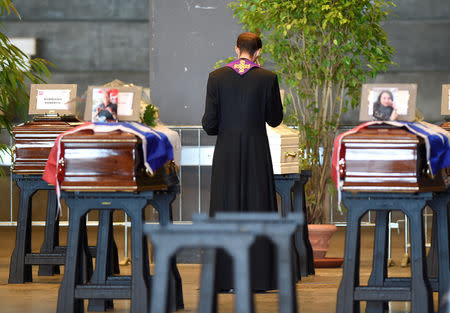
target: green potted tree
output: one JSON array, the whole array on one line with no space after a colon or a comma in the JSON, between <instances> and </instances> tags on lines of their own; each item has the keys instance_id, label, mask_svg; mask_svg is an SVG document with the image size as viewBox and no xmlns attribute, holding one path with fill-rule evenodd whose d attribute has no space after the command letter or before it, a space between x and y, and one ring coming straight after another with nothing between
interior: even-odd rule
<instances>
[{"instance_id":1,"label":"green potted tree","mask_svg":"<svg viewBox=\"0 0 450 313\"><path fill-rule=\"evenodd\" d=\"M343 112L358 106L361 87L368 77L373 78L381 71L385 71L388 65L392 63L393 48L388 44L386 35L379 24L387 18L394 3L388 0L294 0L290 1L278 0L237 0L229 4L238 20L249 31L259 33L264 41L263 54L271 61L286 90L284 105L287 113L285 123L298 127L300 139L299 152L301 169L312 169L312 176L307 187L307 203L308 223L323 223L325 203L329 200L326 196L331 174L331 157L334 138L338 130Z\"/></svg>"},{"instance_id":2,"label":"green potted tree","mask_svg":"<svg viewBox=\"0 0 450 313\"><path fill-rule=\"evenodd\" d=\"M12 44L5 34L6 29L3 23L0 22L0 131L4 129L11 133L12 129L13 121L18 118L26 119L29 100L29 83L45 83L45 78L49 78L51 74L47 67L52 64L45 60L37 58L29 60L25 53ZM4 0L0 2L0 17L14 13L19 20L20 16L10 0ZM0 151L9 153L9 145L5 143L0 143Z\"/></svg>"}]
</instances>

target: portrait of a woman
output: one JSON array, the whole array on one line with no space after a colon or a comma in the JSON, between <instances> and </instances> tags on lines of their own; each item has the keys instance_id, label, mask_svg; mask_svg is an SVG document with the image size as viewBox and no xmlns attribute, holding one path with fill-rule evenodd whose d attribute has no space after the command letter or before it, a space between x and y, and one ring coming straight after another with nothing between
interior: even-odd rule
<instances>
[{"instance_id":1,"label":"portrait of a woman","mask_svg":"<svg viewBox=\"0 0 450 313\"><path fill-rule=\"evenodd\" d=\"M373 105L373 120L396 120L398 116L396 103L395 104L392 92L388 90L384 90L380 92L380 93L377 99Z\"/></svg>"}]
</instances>

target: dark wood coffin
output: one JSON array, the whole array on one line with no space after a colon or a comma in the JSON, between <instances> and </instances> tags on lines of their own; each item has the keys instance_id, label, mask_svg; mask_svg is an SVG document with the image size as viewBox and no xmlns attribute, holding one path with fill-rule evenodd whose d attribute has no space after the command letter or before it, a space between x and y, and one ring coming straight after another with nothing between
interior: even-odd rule
<instances>
[{"instance_id":1,"label":"dark wood coffin","mask_svg":"<svg viewBox=\"0 0 450 313\"><path fill-rule=\"evenodd\" d=\"M13 162L12 169L13 173L25 175L42 175L51 149L58 135L75 127L78 123L67 122L59 120L38 120L14 127L13 132L14 139L13 152Z\"/></svg>"},{"instance_id":2,"label":"dark wood coffin","mask_svg":"<svg viewBox=\"0 0 450 313\"><path fill-rule=\"evenodd\" d=\"M445 122L439 126L446 130L450 132L450 122Z\"/></svg>"},{"instance_id":3,"label":"dark wood coffin","mask_svg":"<svg viewBox=\"0 0 450 313\"><path fill-rule=\"evenodd\" d=\"M414 192L437 191L446 189L440 172L431 178L427 165L425 145L423 139L403 129L399 128L372 126L354 134L346 136L342 141L344 148L341 154L340 172L343 179L343 190L354 192Z\"/></svg>"},{"instance_id":4,"label":"dark wood coffin","mask_svg":"<svg viewBox=\"0 0 450 313\"><path fill-rule=\"evenodd\" d=\"M133 134L116 131L105 133L94 133L90 129L63 136L61 141L64 152L64 161L63 165L64 177L60 187L64 191L101 191L112 192L119 191L132 192L146 190L165 190L169 187L178 184L178 178L176 172L176 167L173 162L169 162L151 175L144 166L141 140Z\"/></svg>"},{"instance_id":5,"label":"dark wood coffin","mask_svg":"<svg viewBox=\"0 0 450 313\"><path fill-rule=\"evenodd\" d=\"M445 168L444 171L443 175L447 186L450 186L450 168ZM440 127L441 127L447 131L450 132L450 121L447 121L440 125Z\"/></svg>"}]
</instances>

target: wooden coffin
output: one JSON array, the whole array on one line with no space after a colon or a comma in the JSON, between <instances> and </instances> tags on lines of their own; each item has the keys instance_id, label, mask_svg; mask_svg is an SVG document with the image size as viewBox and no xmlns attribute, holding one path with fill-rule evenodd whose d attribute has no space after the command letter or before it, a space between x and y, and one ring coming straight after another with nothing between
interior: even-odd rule
<instances>
[{"instance_id":1,"label":"wooden coffin","mask_svg":"<svg viewBox=\"0 0 450 313\"><path fill-rule=\"evenodd\" d=\"M266 126L267 133L270 149L273 167L274 174L282 174L299 173L298 151L299 139L299 133L283 124L282 124L277 127L273 128L267 125Z\"/></svg>"},{"instance_id":2,"label":"wooden coffin","mask_svg":"<svg viewBox=\"0 0 450 313\"><path fill-rule=\"evenodd\" d=\"M443 174L447 186L450 186L450 168L445 168ZM450 122L448 121L440 125L440 127L441 127L447 131L450 132Z\"/></svg>"},{"instance_id":3,"label":"wooden coffin","mask_svg":"<svg viewBox=\"0 0 450 313\"><path fill-rule=\"evenodd\" d=\"M91 130L85 130L63 136L60 144L64 150L64 160L62 166L64 173L61 189L67 191L105 191L110 192L119 191L132 192L146 190L166 190L170 186L178 184L175 164L170 162L159 169L152 175L146 171L143 160L141 140L135 135L118 131L103 133L95 133Z\"/></svg>"},{"instance_id":4,"label":"wooden coffin","mask_svg":"<svg viewBox=\"0 0 450 313\"><path fill-rule=\"evenodd\" d=\"M450 132L450 122L446 122L442 124L439 126L446 130Z\"/></svg>"},{"instance_id":5,"label":"wooden coffin","mask_svg":"<svg viewBox=\"0 0 450 313\"><path fill-rule=\"evenodd\" d=\"M51 149L57 136L63 132L68 131L80 123L76 122L67 122L59 120L38 120L14 127L13 132L14 139L13 152L13 162L12 169L13 173L25 175L42 175Z\"/></svg>"},{"instance_id":6,"label":"wooden coffin","mask_svg":"<svg viewBox=\"0 0 450 313\"><path fill-rule=\"evenodd\" d=\"M343 148L340 158L340 171L344 191L364 192L414 192L437 191L445 189L441 173L437 173L434 177L430 177L427 165L425 145L423 139L400 128L383 127L377 126L364 129L357 133L345 137L342 141Z\"/></svg>"}]
</instances>

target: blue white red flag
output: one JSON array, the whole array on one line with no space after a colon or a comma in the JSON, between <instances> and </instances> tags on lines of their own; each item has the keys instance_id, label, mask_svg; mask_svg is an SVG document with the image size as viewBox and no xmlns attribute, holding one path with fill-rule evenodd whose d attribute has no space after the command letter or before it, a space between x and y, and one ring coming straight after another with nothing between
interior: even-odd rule
<instances>
[{"instance_id":1,"label":"blue white red flag","mask_svg":"<svg viewBox=\"0 0 450 313\"><path fill-rule=\"evenodd\" d=\"M60 183L63 179L64 171L62 167L64 156L64 151L61 145L61 140L64 136L84 130L92 130L95 132L111 132L117 130L133 134L140 138L142 142L144 164L148 171L152 174L167 162L173 159L173 148L167 136L163 133L155 130L147 126L134 122L102 123L94 123L88 122L72 129L59 135L55 141L48 158L42 179L50 184L55 185L58 198L58 206L60 207L59 203L60 191Z\"/></svg>"},{"instance_id":2,"label":"blue white red flag","mask_svg":"<svg viewBox=\"0 0 450 313\"><path fill-rule=\"evenodd\" d=\"M336 137L334 143L334 147L332 161L332 177L337 187L339 188L340 178L339 163L344 156L344 152L342 149L342 140L345 136L356 133L362 129L372 125L388 124L397 127L403 127L410 132L424 139L426 150L427 163L431 174L433 176L443 169L450 167L450 133L438 126L424 122L389 121L370 121L362 124Z\"/></svg>"}]
</instances>

